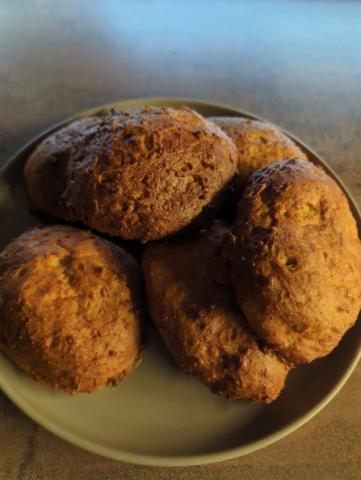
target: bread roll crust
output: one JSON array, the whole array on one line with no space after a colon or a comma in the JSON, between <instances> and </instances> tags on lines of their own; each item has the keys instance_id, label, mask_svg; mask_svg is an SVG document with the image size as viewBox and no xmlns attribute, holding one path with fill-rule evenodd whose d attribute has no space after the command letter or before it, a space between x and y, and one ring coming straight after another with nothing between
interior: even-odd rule
<instances>
[{"instance_id":1,"label":"bread roll crust","mask_svg":"<svg viewBox=\"0 0 361 480\"><path fill-rule=\"evenodd\" d=\"M9 244L0 255L0 347L15 363L38 381L70 392L91 392L100 388L104 385L117 383L132 371L140 360L142 348L141 320L143 315L141 274L136 260L124 250L88 232L64 226L50 226L29 229Z\"/></svg>"},{"instance_id":2,"label":"bread roll crust","mask_svg":"<svg viewBox=\"0 0 361 480\"><path fill-rule=\"evenodd\" d=\"M224 236L228 230L224 226L214 225L209 231L204 230L192 239L149 244L146 247L142 263L150 314L175 362L183 371L199 377L208 385L212 392L231 399L251 399L264 403L269 403L277 397L282 389L290 367L269 349L260 347L255 338L249 331L234 298L231 285L229 281L227 265L220 251Z\"/></svg>"},{"instance_id":3,"label":"bread roll crust","mask_svg":"<svg viewBox=\"0 0 361 480\"><path fill-rule=\"evenodd\" d=\"M231 235L225 245L225 250L231 264L233 284L239 305L253 331L274 349L294 363L309 362L330 353L339 342L344 334L357 320L361 304L361 249L356 223L345 196L337 184L322 170L301 158L274 163L255 172L251 177L238 208L238 213Z\"/></svg>"},{"instance_id":4,"label":"bread roll crust","mask_svg":"<svg viewBox=\"0 0 361 480\"><path fill-rule=\"evenodd\" d=\"M218 207L222 200L222 194L236 172L237 153L234 144L219 128L188 108L179 109L148 107L124 112L114 111L102 116L79 120L56 132L41 143L31 155L25 168L25 179L32 209L64 220L81 221L95 230L128 239L140 240L144 242L174 234L186 227L208 211Z\"/></svg>"},{"instance_id":5,"label":"bread roll crust","mask_svg":"<svg viewBox=\"0 0 361 480\"><path fill-rule=\"evenodd\" d=\"M238 161L239 183L243 186L250 175L256 170L274 162L296 157L299 158L307 159L306 154L285 134L280 130L269 124L261 121L236 117L215 117L209 119L220 127L234 142L238 150Z\"/></svg>"}]
</instances>

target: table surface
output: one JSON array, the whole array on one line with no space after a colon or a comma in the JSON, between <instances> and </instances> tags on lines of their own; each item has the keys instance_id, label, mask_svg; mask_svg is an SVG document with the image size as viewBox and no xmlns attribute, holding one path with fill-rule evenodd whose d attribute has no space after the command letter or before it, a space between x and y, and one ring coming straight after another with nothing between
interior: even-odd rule
<instances>
[{"instance_id":1,"label":"table surface","mask_svg":"<svg viewBox=\"0 0 361 480\"><path fill-rule=\"evenodd\" d=\"M361 3L349 1L248 1L106 1L64 0L58 3L47 0L1 0L0 16L0 166L27 141L47 127L77 112L119 99L156 96L186 97L228 104L264 117L292 132L327 160L345 182L360 205L361 201L361 162L360 158L361 124ZM359 479L361 467L361 413L359 394L361 390L361 369L360 365L337 398L315 418L296 432L268 448L235 460L207 466L172 469L141 467L108 460L73 447L37 426L0 394L0 479L21 479L83 480L94 479L290 479Z\"/></svg>"}]
</instances>

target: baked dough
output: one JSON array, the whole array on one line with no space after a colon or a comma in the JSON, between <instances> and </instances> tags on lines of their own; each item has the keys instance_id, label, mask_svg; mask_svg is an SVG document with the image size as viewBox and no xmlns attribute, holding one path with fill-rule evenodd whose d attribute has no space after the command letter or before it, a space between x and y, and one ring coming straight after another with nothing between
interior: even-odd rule
<instances>
[{"instance_id":1,"label":"baked dough","mask_svg":"<svg viewBox=\"0 0 361 480\"><path fill-rule=\"evenodd\" d=\"M209 119L217 124L234 142L238 150L238 161L239 183L242 187L249 176L256 170L274 162L295 157L307 159L306 154L285 134L280 130L269 124L260 121L236 117L214 117Z\"/></svg>"},{"instance_id":2,"label":"baked dough","mask_svg":"<svg viewBox=\"0 0 361 480\"><path fill-rule=\"evenodd\" d=\"M29 229L9 244L0 255L0 348L22 369L29 373L38 381L70 392L91 392L107 384L116 384L132 371L139 362L142 350L141 319L143 315L142 298L142 280L137 261L123 249L86 231L64 226L50 226Z\"/></svg>"},{"instance_id":3,"label":"baked dough","mask_svg":"<svg viewBox=\"0 0 361 480\"><path fill-rule=\"evenodd\" d=\"M308 362L330 353L339 342L344 334L357 320L361 304L361 248L355 220L351 212L346 198L339 186L323 170L302 159L293 159L275 163L257 171L251 177L238 207L237 217L232 229L232 234L225 243L225 251L232 269L232 280L239 305L253 331L269 345L293 363Z\"/></svg>"},{"instance_id":4,"label":"baked dough","mask_svg":"<svg viewBox=\"0 0 361 480\"><path fill-rule=\"evenodd\" d=\"M175 234L191 224L199 222L221 204L229 183L236 172L237 154L236 148L227 135L215 125L188 108L178 109L149 107L127 111L113 111L107 114L78 120L52 134L40 143L28 160L25 169L25 177L31 209L63 220L82 222L100 232L144 242Z\"/></svg>"},{"instance_id":5,"label":"baked dough","mask_svg":"<svg viewBox=\"0 0 361 480\"><path fill-rule=\"evenodd\" d=\"M209 230L203 230L193 238L159 243L150 243L146 247L142 263L150 314L175 362L183 371L199 377L208 385L212 392L231 399L251 399L268 404L277 397L282 389L290 367L269 349L261 347L249 332L243 317L235 301L228 275L228 269L220 250L227 228L221 225L215 225Z\"/></svg>"}]
</instances>

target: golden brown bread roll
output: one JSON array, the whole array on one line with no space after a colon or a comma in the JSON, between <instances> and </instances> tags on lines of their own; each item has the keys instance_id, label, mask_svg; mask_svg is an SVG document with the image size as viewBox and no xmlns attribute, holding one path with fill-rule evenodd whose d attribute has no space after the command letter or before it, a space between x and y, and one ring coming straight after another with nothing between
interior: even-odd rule
<instances>
[{"instance_id":1,"label":"golden brown bread roll","mask_svg":"<svg viewBox=\"0 0 361 480\"><path fill-rule=\"evenodd\" d=\"M70 392L91 392L107 384L116 384L133 370L139 361L141 353L142 282L139 268L135 259L124 250L88 232L65 226L50 226L29 229L9 244L0 255L0 348L21 368L32 375L36 380Z\"/></svg>"},{"instance_id":2,"label":"golden brown bread roll","mask_svg":"<svg viewBox=\"0 0 361 480\"><path fill-rule=\"evenodd\" d=\"M238 150L238 161L239 183L243 186L249 176L256 170L274 162L295 157L307 159L306 154L286 135L280 130L269 124L260 121L237 117L213 117L209 119L218 125L234 142Z\"/></svg>"},{"instance_id":3,"label":"golden brown bread roll","mask_svg":"<svg viewBox=\"0 0 361 480\"><path fill-rule=\"evenodd\" d=\"M259 402L269 403L277 397L282 389L290 367L268 349L260 348L255 339L249 332L239 309L236 304L228 277L228 270L225 262L220 253L221 244L227 229L217 224L208 231L203 231L192 239L147 244L142 265L145 279L148 303L151 316L177 365L186 372L200 377L214 393L232 399L253 399Z\"/></svg>"},{"instance_id":4,"label":"golden brown bread roll","mask_svg":"<svg viewBox=\"0 0 361 480\"><path fill-rule=\"evenodd\" d=\"M32 209L61 219L81 221L98 231L144 242L176 233L218 205L228 184L236 172L237 152L231 140L216 126L188 108L180 109L148 107L124 112L114 111L106 115L79 120L57 131L41 142L29 158L25 168L25 179Z\"/></svg>"},{"instance_id":5,"label":"golden brown bread roll","mask_svg":"<svg viewBox=\"0 0 361 480\"><path fill-rule=\"evenodd\" d=\"M309 362L330 352L338 343L344 334L357 320L361 304L361 248L356 225L345 196L336 183L323 170L304 160L295 159L278 162L257 171L251 177L238 208L238 214L232 230L232 235L225 247L232 269L232 279L238 302L249 324L257 335L292 362Z\"/></svg>"}]
</instances>

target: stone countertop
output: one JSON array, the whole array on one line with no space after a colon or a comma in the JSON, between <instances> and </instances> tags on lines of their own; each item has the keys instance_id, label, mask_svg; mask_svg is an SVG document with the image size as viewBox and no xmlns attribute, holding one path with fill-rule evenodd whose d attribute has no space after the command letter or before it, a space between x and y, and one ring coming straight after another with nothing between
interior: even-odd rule
<instances>
[{"instance_id":1,"label":"stone countertop","mask_svg":"<svg viewBox=\"0 0 361 480\"><path fill-rule=\"evenodd\" d=\"M361 64L359 47L361 43L361 3L349 1L220 1L106 1L64 0L60 2L45 0L2 0L0 13L0 166L27 141L47 127L77 112L102 104L122 99L155 96L174 96L208 100L237 107L270 120L296 135L327 160L344 181L361 206ZM315 418L295 433L265 449L235 460L207 466L171 469L134 466L105 459L78 449L57 438L36 425L0 394L0 479L12 480L169 479L294 479L359 479L361 468L361 410L358 405L361 388L361 369L360 365L339 395Z\"/></svg>"}]
</instances>

